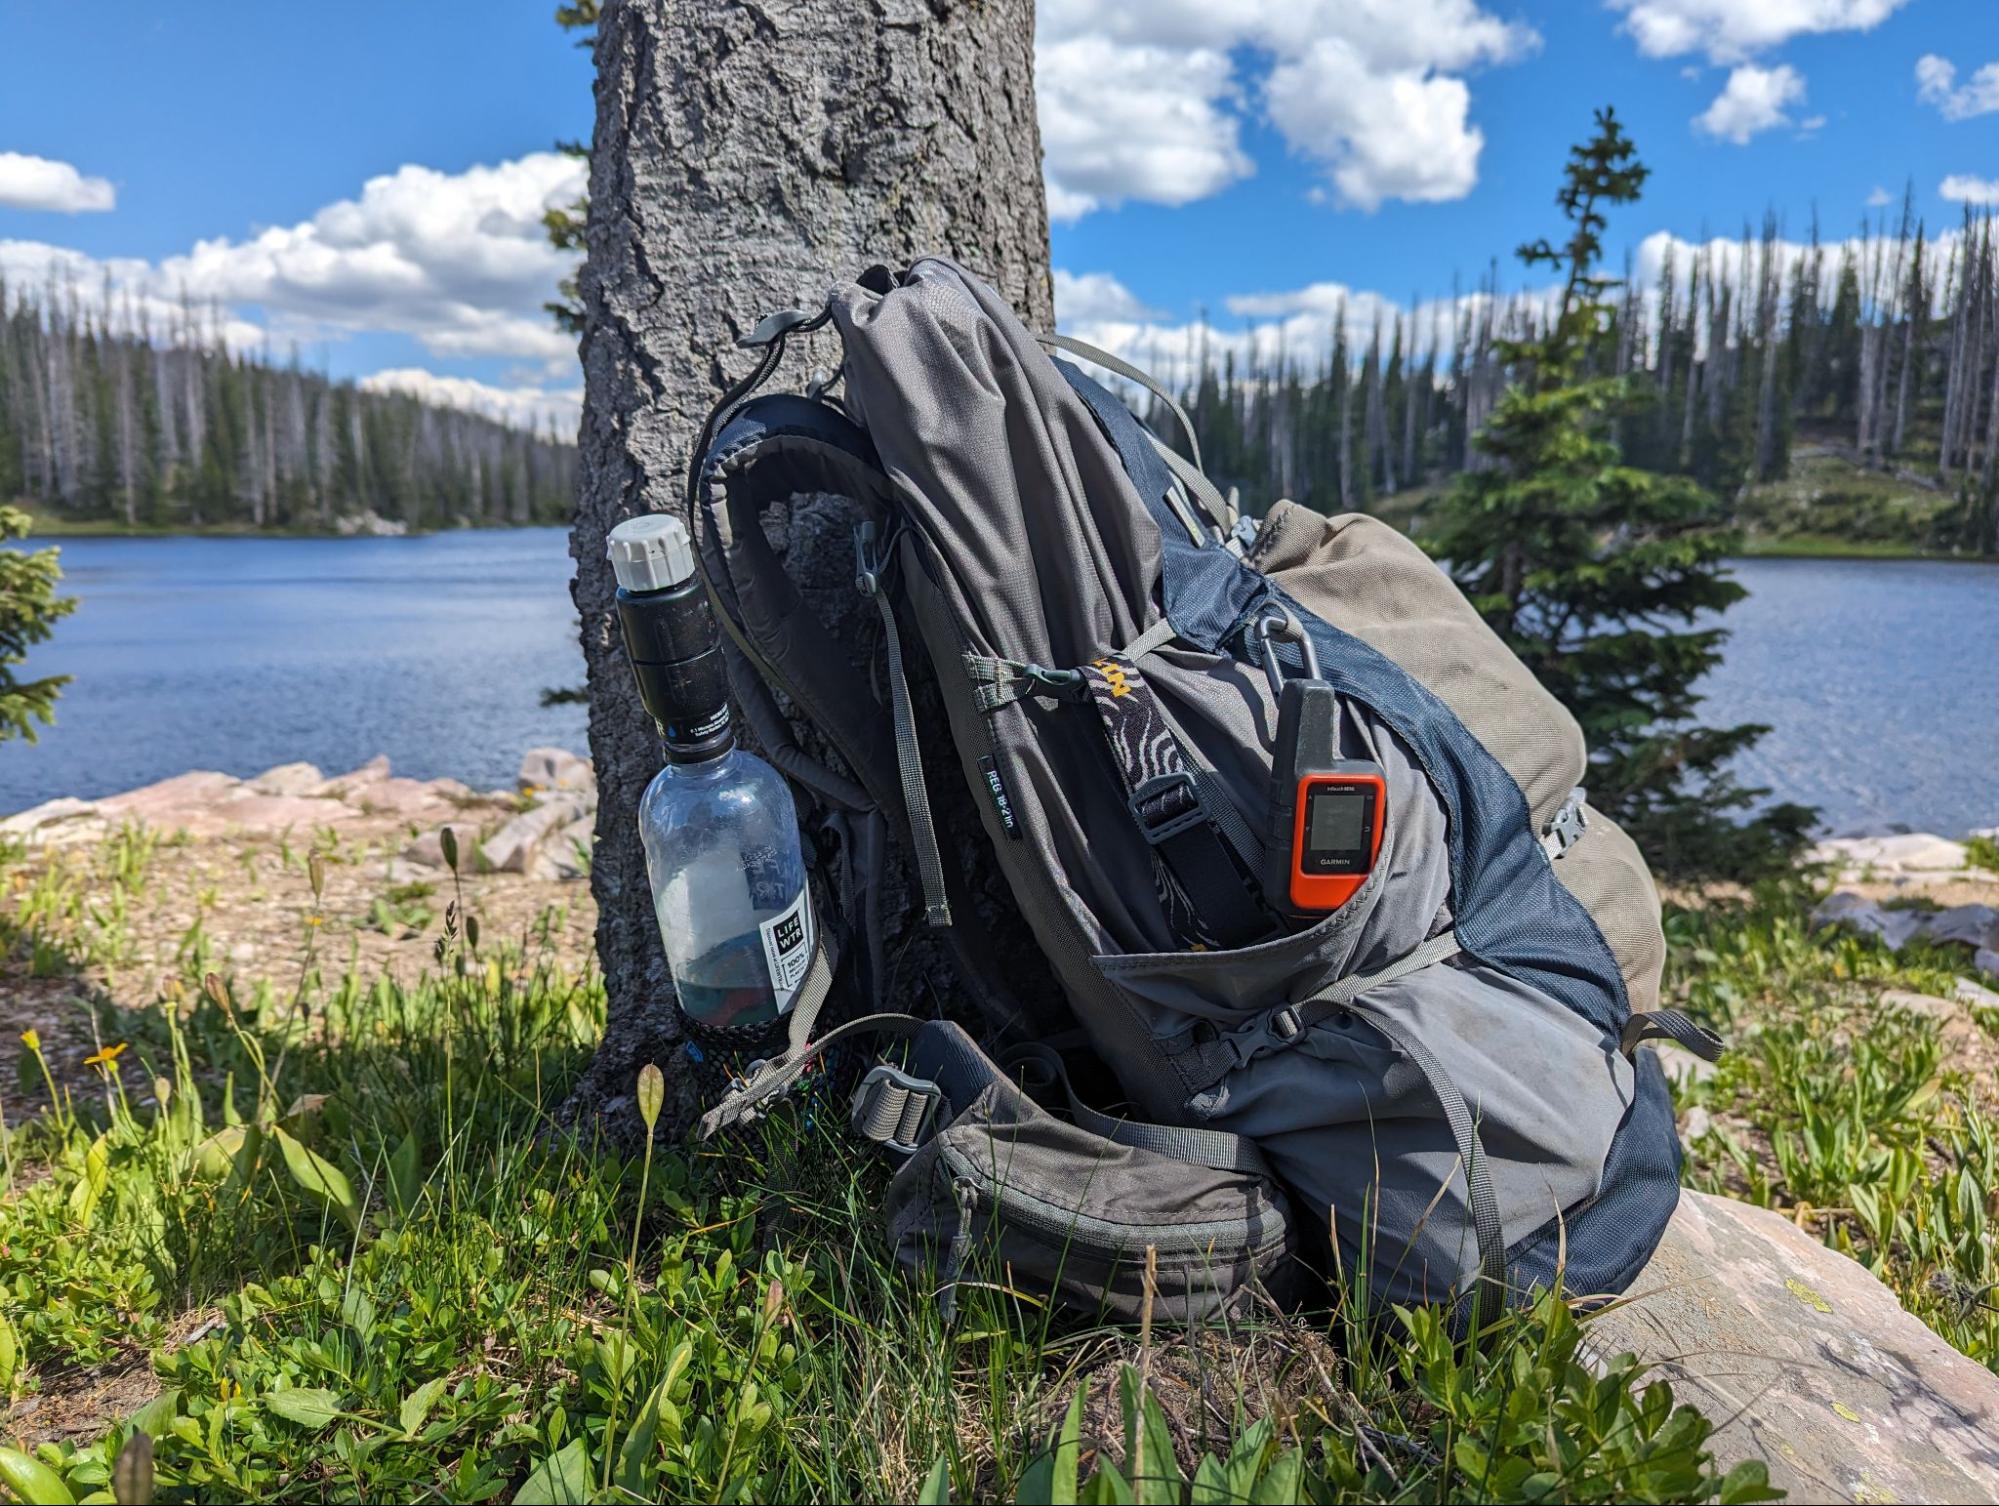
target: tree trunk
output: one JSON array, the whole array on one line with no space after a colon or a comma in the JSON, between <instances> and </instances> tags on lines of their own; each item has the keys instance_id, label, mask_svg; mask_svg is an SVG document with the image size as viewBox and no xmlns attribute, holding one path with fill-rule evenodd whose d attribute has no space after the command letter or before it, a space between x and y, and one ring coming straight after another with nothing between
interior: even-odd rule
<instances>
[{"instance_id":1,"label":"tree trunk","mask_svg":"<svg viewBox=\"0 0 1999 1506\"><path fill-rule=\"evenodd\" d=\"M1053 328L1052 292L1033 83L1032 0L772 0L759 6L722 0L611 0L600 19L586 264L581 277L585 393L577 506L571 534L600 801L591 882L599 910L597 947L610 1001L605 1039L568 1108L573 1119L597 1116L613 1141L633 1140L632 1087L640 1065L657 1061L669 1075L669 1119L684 1124L694 1104L677 1048L679 1034L637 837L636 801L659 766L654 730L639 705L617 635L604 536L625 517L680 507L689 445L720 389L752 364L734 341L771 310L816 306L830 285L871 265L941 250L993 281L1033 326ZM818 336L811 355L831 356L831 341Z\"/></svg>"}]
</instances>

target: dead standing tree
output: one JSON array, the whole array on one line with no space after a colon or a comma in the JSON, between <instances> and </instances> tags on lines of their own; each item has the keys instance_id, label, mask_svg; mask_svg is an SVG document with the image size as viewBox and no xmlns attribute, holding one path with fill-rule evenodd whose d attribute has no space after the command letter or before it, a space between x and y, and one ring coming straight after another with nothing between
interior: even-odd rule
<instances>
[{"instance_id":1,"label":"dead standing tree","mask_svg":"<svg viewBox=\"0 0 1999 1506\"><path fill-rule=\"evenodd\" d=\"M620 520L650 510L680 510L689 446L718 393L751 363L735 342L767 311L816 303L830 285L871 265L941 250L991 279L1034 326L1053 327L1047 225L1033 87L1033 0L612 0L599 19L586 264L581 277L585 393L579 489L571 542L587 670L590 742L601 790L591 887L599 909L597 947L609 994L608 1026L597 1056L570 1102L571 1118L596 1117L614 1141L633 1138L632 1089L640 1065L659 1061L670 1076L668 1118L686 1123L693 1097L677 1063L679 1035L637 838L636 802L660 763L652 727L638 703L618 640L604 537ZM852 578L849 538L831 530L792 548L820 547L841 576Z\"/></svg>"}]
</instances>

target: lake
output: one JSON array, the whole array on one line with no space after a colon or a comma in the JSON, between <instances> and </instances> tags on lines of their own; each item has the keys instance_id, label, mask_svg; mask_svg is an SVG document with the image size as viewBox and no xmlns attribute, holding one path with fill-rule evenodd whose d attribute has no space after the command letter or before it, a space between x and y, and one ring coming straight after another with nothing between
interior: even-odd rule
<instances>
[{"instance_id":1,"label":"lake","mask_svg":"<svg viewBox=\"0 0 1999 1506\"><path fill-rule=\"evenodd\" d=\"M384 751L403 775L459 777L480 788L510 785L523 749L545 743L587 752L582 706L541 707L541 691L582 681L565 533L536 530L449 533L413 539L83 538L62 541L67 586L82 604L31 657L30 673L75 676L40 744L0 743L0 812L64 794L104 795L197 767L245 775L297 758L338 773ZM1821 806L1832 829L1890 820L1951 835L1999 822L1999 566L1909 561L1750 560L1735 567L1751 595L1726 616L1734 635L1724 665L1707 686L1709 721L1763 721L1774 730L1745 760L1743 773L1783 797Z\"/></svg>"}]
</instances>

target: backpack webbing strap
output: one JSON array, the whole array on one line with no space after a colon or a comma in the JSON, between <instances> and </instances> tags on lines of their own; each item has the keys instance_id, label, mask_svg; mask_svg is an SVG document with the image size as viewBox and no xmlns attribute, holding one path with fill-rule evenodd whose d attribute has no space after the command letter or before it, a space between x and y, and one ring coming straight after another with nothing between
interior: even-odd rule
<instances>
[{"instance_id":1,"label":"backpack webbing strap","mask_svg":"<svg viewBox=\"0 0 1999 1506\"><path fill-rule=\"evenodd\" d=\"M1374 973L1344 977L1320 994L1300 1005L1289 1006L1273 1015L1270 1029L1282 1039L1290 1040L1307 1028L1354 1006L1354 1002L1362 993L1457 955L1462 949L1453 931L1447 930L1427 940L1404 956Z\"/></svg>"},{"instance_id":2,"label":"backpack webbing strap","mask_svg":"<svg viewBox=\"0 0 1999 1506\"><path fill-rule=\"evenodd\" d=\"M1069 336L1055 333L1035 336L1043 345L1061 350L1112 372L1137 384L1168 406L1179 422L1188 442L1196 471L1200 466L1199 440L1192 421L1174 396L1158 381L1140 368L1111 353ZM1219 517L1215 520L1221 526L1226 527Z\"/></svg>"},{"instance_id":3,"label":"backpack webbing strap","mask_svg":"<svg viewBox=\"0 0 1999 1506\"><path fill-rule=\"evenodd\" d=\"M952 920L933 817L928 800L914 718L893 603L879 580L888 563L886 548L879 556L873 553L874 524L865 522L856 528L857 588L878 606L883 628L889 674L896 753L905 806L925 902L925 919L931 927L949 927Z\"/></svg>"},{"instance_id":4,"label":"backpack webbing strap","mask_svg":"<svg viewBox=\"0 0 1999 1506\"><path fill-rule=\"evenodd\" d=\"M1133 818L1155 855L1155 883L1170 926L1183 942L1204 947L1239 948L1271 934L1275 924L1258 891L1254 873L1246 871L1214 817L1157 700L1134 661L1121 655L1110 655L1082 668Z\"/></svg>"},{"instance_id":5,"label":"backpack webbing strap","mask_svg":"<svg viewBox=\"0 0 1999 1506\"><path fill-rule=\"evenodd\" d=\"M1632 1014L1621 1031L1620 1048L1629 1057L1641 1043L1656 1039L1670 1040L1708 1063L1717 1062L1726 1049L1726 1044L1720 1036L1678 1010L1662 1009Z\"/></svg>"},{"instance_id":6,"label":"backpack webbing strap","mask_svg":"<svg viewBox=\"0 0 1999 1506\"><path fill-rule=\"evenodd\" d=\"M1032 1065L1062 1092L1072 1123L1089 1132L1118 1144L1217 1170L1246 1173L1276 1180L1275 1173L1254 1142L1244 1136L1211 1129L1135 1121L1100 1111L1085 1103L1076 1092L1062 1056L1049 1047L1037 1044L1022 1047L1007 1056L1007 1066Z\"/></svg>"}]
</instances>

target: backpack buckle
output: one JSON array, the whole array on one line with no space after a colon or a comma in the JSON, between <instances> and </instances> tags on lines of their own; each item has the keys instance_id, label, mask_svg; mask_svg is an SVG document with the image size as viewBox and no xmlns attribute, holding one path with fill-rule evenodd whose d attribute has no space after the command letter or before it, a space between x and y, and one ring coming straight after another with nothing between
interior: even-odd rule
<instances>
[{"instance_id":1,"label":"backpack buckle","mask_svg":"<svg viewBox=\"0 0 1999 1506\"><path fill-rule=\"evenodd\" d=\"M1182 769L1150 777L1129 793L1127 804L1142 835L1150 845L1156 846L1207 821L1207 816L1190 772Z\"/></svg>"},{"instance_id":2,"label":"backpack buckle","mask_svg":"<svg viewBox=\"0 0 1999 1506\"><path fill-rule=\"evenodd\" d=\"M938 1083L912 1075L885 1062L872 1068L856 1087L850 1102L850 1125L857 1134L904 1158L913 1155L929 1137L938 1109L945 1099Z\"/></svg>"},{"instance_id":3,"label":"backpack buckle","mask_svg":"<svg viewBox=\"0 0 1999 1506\"><path fill-rule=\"evenodd\" d=\"M877 549L877 525L872 521L864 521L855 525L853 532L856 567L855 585L858 592L865 597L874 597L879 591L881 577L887 570L889 554L886 544Z\"/></svg>"}]
</instances>

